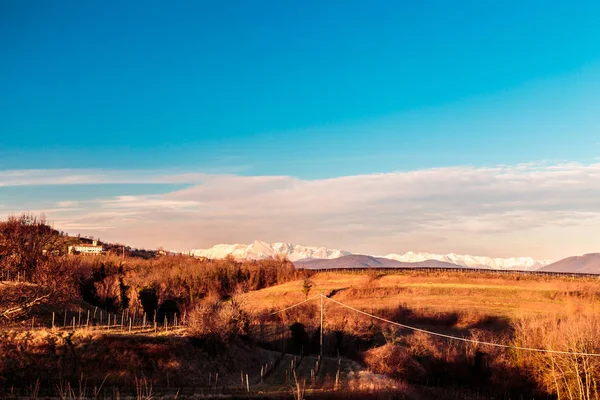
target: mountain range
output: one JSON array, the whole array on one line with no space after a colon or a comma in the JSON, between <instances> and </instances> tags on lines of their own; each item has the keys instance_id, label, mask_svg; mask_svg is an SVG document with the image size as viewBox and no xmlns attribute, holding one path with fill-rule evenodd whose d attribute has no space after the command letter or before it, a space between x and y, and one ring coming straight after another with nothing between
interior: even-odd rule
<instances>
[{"instance_id":1,"label":"mountain range","mask_svg":"<svg viewBox=\"0 0 600 400\"><path fill-rule=\"evenodd\" d=\"M275 243L271 244L260 241L255 241L250 245L238 244L219 244L207 249L195 249L191 251L194 256L216 259L221 259L230 255L236 259L243 260L249 260L262 259L280 256L284 256L299 266L304 265L308 267L310 261L314 265L336 265L342 262L354 263L352 258L344 257L345 256L355 255L349 251L317 247L309 247L284 243ZM382 256L365 255L370 261L361 260L367 263L369 267L375 267L377 262L394 267L409 265L415 267L424 264L416 264L428 261L426 266L437 266L498 269L507 270L536 270L551 264L551 260L536 260L530 257L504 258L493 258L480 256L460 255L452 253L444 255L437 254L408 252L404 254L390 254ZM314 260L332 260L341 258L345 259L337 262L327 263L319 263ZM318 268L341 268L339 267L323 266ZM388 262L393 261L397 263Z\"/></svg>"},{"instance_id":2,"label":"mountain range","mask_svg":"<svg viewBox=\"0 0 600 400\"><path fill-rule=\"evenodd\" d=\"M230 255L239 260L250 260L265 259L278 256L284 256L293 262L300 260L309 258L313 259L332 259L353 254L350 252L341 250L329 249L322 247L308 247L286 243L275 243L271 244L259 241L255 241L250 245L238 244L219 244L207 249L193 249L191 252L194 256L215 259L221 259Z\"/></svg>"},{"instance_id":3,"label":"mountain range","mask_svg":"<svg viewBox=\"0 0 600 400\"><path fill-rule=\"evenodd\" d=\"M333 259L305 259L297 261L293 264L297 267L308 269L328 269L351 268L421 268L425 267L434 268L456 268L456 265L436 260L428 260L417 262L402 262L386 258L361 255L348 255Z\"/></svg>"},{"instance_id":4,"label":"mountain range","mask_svg":"<svg viewBox=\"0 0 600 400\"><path fill-rule=\"evenodd\" d=\"M396 254L390 254L383 257L401 262L410 263L420 262L428 260L434 260L469 268L487 268L501 270L537 270L552 263L550 260L536 260L530 257L497 258L493 258L482 256L460 255L452 253L444 255L437 254L408 252L402 255Z\"/></svg>"}]
</instances>

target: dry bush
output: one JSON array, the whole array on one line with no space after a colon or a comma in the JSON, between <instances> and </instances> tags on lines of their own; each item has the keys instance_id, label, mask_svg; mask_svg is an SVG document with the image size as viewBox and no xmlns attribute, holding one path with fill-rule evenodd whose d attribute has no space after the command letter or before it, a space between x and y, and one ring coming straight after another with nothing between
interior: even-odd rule
<instances>
[{"instance_id":1,"label":"dry bush","mask_svg":"<svg viewBox=\"0 0 600 400\"><path fill-rule=\"evenodd\" d=\"M405 348L397 344L388 344L370 350L365 353L364 360L370 370L376 373L385 375L399 379L405 379L416 380L420 379L426 375L425 369L407 352Z\"/></svg>"},{"instance_id":2,"label":"dry bush","mask_svg":"<svg viewBox=\"0 0 600 400\"><path fill-rule=\"evenodd\" d=\"M440 359L444 356L442 348L439 341L434 340L430 335L420 332L416 332L401 339L401 343L406 347L410 355L417 358L431 357ZM444 355L448 356L448 350L446 350Z\"/></svg>"},{"instance_id":3,"label":"dry bush","mask_svg":"<svg viewBox=\"0 0 600 400\"><path fill-rule=\"evenodd\" d=\"M528 370L540 385L549 392L555 394L560 399L591 399L598 400L600 396L599 392L600 372L600 357L581 355L570 355L525 351L516 351L515 356L516 362ZM600 316L579 314L557 319L550 318L522 319L515 323L515 342L517 346L579 353L600 354L600 343L597 336L600 331Z\"/></svg>"},{"instance_id":4,"label":"dry bush","mask_svg":"<svg viewBox=\"0 0 600 400\"><path fill-rule=\"evenodd\" d=\"M206 298L193 307L188 316L188 323L191 334L200 336L217 338L221 340L227 339L233 336L248 335L250 316L244 311L236 297L233 297L227 301L221 301L217 296L213 295Z\"/></svg>"},{"instance_id":5,"label":"dry bush","mask_svg":"<svg viewBox=\"0 0 600 400\"><path fill-rule=\"evenodd\" d=\"M18 216L11 216L5 221L0 221L0 273L6 273L16 276L18 272L21 277L25 276L28 281L34 279L40 264L45 261L52 255L63 251L62 240L62 234L50 226L43 215L38 216L31 214L22 214Z\"/></svg>"},{"instance_id":6,"label":"dry bush","mask_svg":"<svg viewBox=\"0 0 600 400\"><path fill-rule=\"evenodd\" d=\"M297 307L296 307L279 314L282 322L287 325L291 324L295 322L301 322L310 329L316 328L319 324L319 307L314 303L307 303Z\"/></svg>"},{"instance_id":7,"label":"dry bush","mask_svg":"<svg viewBox=\"0 0 600 400\"><path fill-rule=\"evenodd\" d=\"M38 262L34 281L30 283L16 282L10 283L0 282L0 322L8 322L22 319L44 306L61 307L74 301L77 295L73 278L69 272L71 267L78 262L67 257L52 257Z\"/></svg>"},{"instance_id":8,"label":"dry bush","mask_svg":"<svg viewBox=\"0 0 600 400\"><path fill-rule=\"evenodd\" d=\"M221 303L219 298L215 296L210 296L199 302L192 308L188 315L188 324L190 331L194 334L202 336L221 336L225 331L226 320L218 317L221 307Z\"/></svg>"},{"instance_id":9,"label":"dry bush","mask_svg":"<svg viewBox=\"0 0 600 400\"><path fill-rule=\"evenodd\" d=\"M25 317L34 306L47 303L51 297L52 293L38 285L26 283L4 283L0 282L0 324L1 324Z\"/></svg>"},{"instance_id":10,"label":"dry bush","mask_svg":"<svg viewBox=\"0 0 600 400\"><path fill-rule=\"evenodd\" d=\"M104 305L111 304L120 298L120 294L119 279L117 275L111 275L113 276L108 276L101 281L97 282L94 282L94 286L97 296L98 300Z\"/></svg>"},{"instance_id":11,"label":"dry bush","mask_svg":"<svg viewBox=\"0 0 600 400\"><path fill-rule=\"evenodd\" d=\"M10 216L7 221L0 221L0 280L18 276L20 281L26 281L29 285L15 285L11 287L5 286L0 294L0 320L15 320L27 315L33 308L48 304L57 305L73 297L75 290L71 269L77 262L60 255L64 249L64 235L50 226L43 215L39 217L31 214L23 214L19 216Z\"/></svg>"}]
</instances>

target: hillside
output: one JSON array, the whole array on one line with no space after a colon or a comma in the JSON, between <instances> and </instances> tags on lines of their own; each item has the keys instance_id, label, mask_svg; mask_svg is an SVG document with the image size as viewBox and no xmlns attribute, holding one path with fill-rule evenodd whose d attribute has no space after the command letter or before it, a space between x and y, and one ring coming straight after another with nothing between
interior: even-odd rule
<instances>
[{"instance_id":1,"label":"hillside","mask_svg":"<svg viewBox=\"0 0 600 400\"><path fill-rule=\"evenodd\" d=\"M591 253L580 256L569 257L556 262L540 269L540 271L551 272L580 273L600 274L600 253Z\"/></svg>"},{"instance_id":2,"label":"hillside","mask_svg":"<svg viewBox=\"0 0 600 400\"><path fill-rule=\"evenodd\" d=\"M402 262L386 258L363 255L349 255L333 259L305 259L294 262L295 268L300 268L316 270L327 269L354 268L421 268L425 267L436 268L455 268L460 267L455 264L448 263L435 260L429 260L418 262Z\"/></svg>"},{"instance_id":3,"label":"hillside","mask_svg":"<svg viewBox=\"0 0 600 400\"><path fill-rule=\"evenodd\" d=\"M320 293L332 294L333 298L360 309L393 310L400 306L426 313L463 313L467 319L474 315L485 315L493 318L569 314L574 311L599 312L599 306L595 298L600 292L600 288L597 279L590 278L572 279L568 277L553 277L497 274L494 270L484 273L467 269L463 271L440 272L422 271L361 271L317 272L309 278L313 285L309 295ZM243 301L249 310L258 311L282 308L303 300L302 279L243 294Z\"/></svg>"}]
</instances>

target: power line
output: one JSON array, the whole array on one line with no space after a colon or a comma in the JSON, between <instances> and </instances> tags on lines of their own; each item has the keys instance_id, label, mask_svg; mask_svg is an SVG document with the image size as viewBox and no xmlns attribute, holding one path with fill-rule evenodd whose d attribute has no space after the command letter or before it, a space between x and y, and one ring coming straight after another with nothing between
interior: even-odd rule
<instances>
[{"instance_id":1,"label":"power line","mask_svg":"<svg viewBox=\"0 0 600 400\"><path fill-rule=\"evenodd\" d=\"M293 305L271 313L269 314L272 315L278 314L301 305L317 298L323 295L320 293L316 295L306 299L306 300L300 302Z\"/></svg>"},{"instance_id":2,"label":"power line","mask_svg":"<svg viewBox=\"0 0 600 400\"><path fill-rule=\"evenodd\" d=\"M324 296L327 300L364 315L387 323L411 330L420 332L431 335L445 338L455 340L488 346L527 351L569 355L586 356L591 356L600 357L600 354L592 353L574 352L524 347L482 341L438 333L403 324L370 314L350 306L328 297Z\"/></svg>"},{"instance_id":3,"label":"power line","mask_svg":"<svg viewBox=\"0 0 600 400\"><path fill-rule=\"evenodd\" d=\"M566 355L583 356L600 357L600 354L594 353L576 352L564 351L516 346L498 343L482 341L449 335L436 332L430 331L412 326L403 324L368 313L328 297L321 293L298 303L270 314L273 315L298 306L319 297L327 300L353 311L371 318L407 329L439 337L486 346L534 352Z\"/></svg>"}]
</instances>

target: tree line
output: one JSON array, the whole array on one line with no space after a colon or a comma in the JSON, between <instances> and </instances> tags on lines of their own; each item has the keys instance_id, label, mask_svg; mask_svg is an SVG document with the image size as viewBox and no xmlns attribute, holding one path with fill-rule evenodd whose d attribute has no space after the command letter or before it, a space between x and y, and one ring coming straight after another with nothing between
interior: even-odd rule
<instances>
[{"instance_id":1,"label":"tree line","mask_svg":"<svg viewBox=\"0 0 600 400\"><path fill-rule=\"evenodd\" d=\"M111 312L134 308L145 311L150 317L156 312L171 319L174 314L186 314L207 298L222 300L231 298L234 294L263 288L298 278L298 273L291 262L284 258L250 261L238 261L230 257L222 260L197 259L193 257L181 255L132 257L130 253L124 257L117 255L108 255L91 257L66 255L64 249L69 238L63 233L53 228L44 217L30 214L21 214L0 222L0 276L22 276L27 283L14 287L0 286L0 319L13 320L25 317L46 303L56 307L82 300Z\"/></svg>"}]
</instances>

